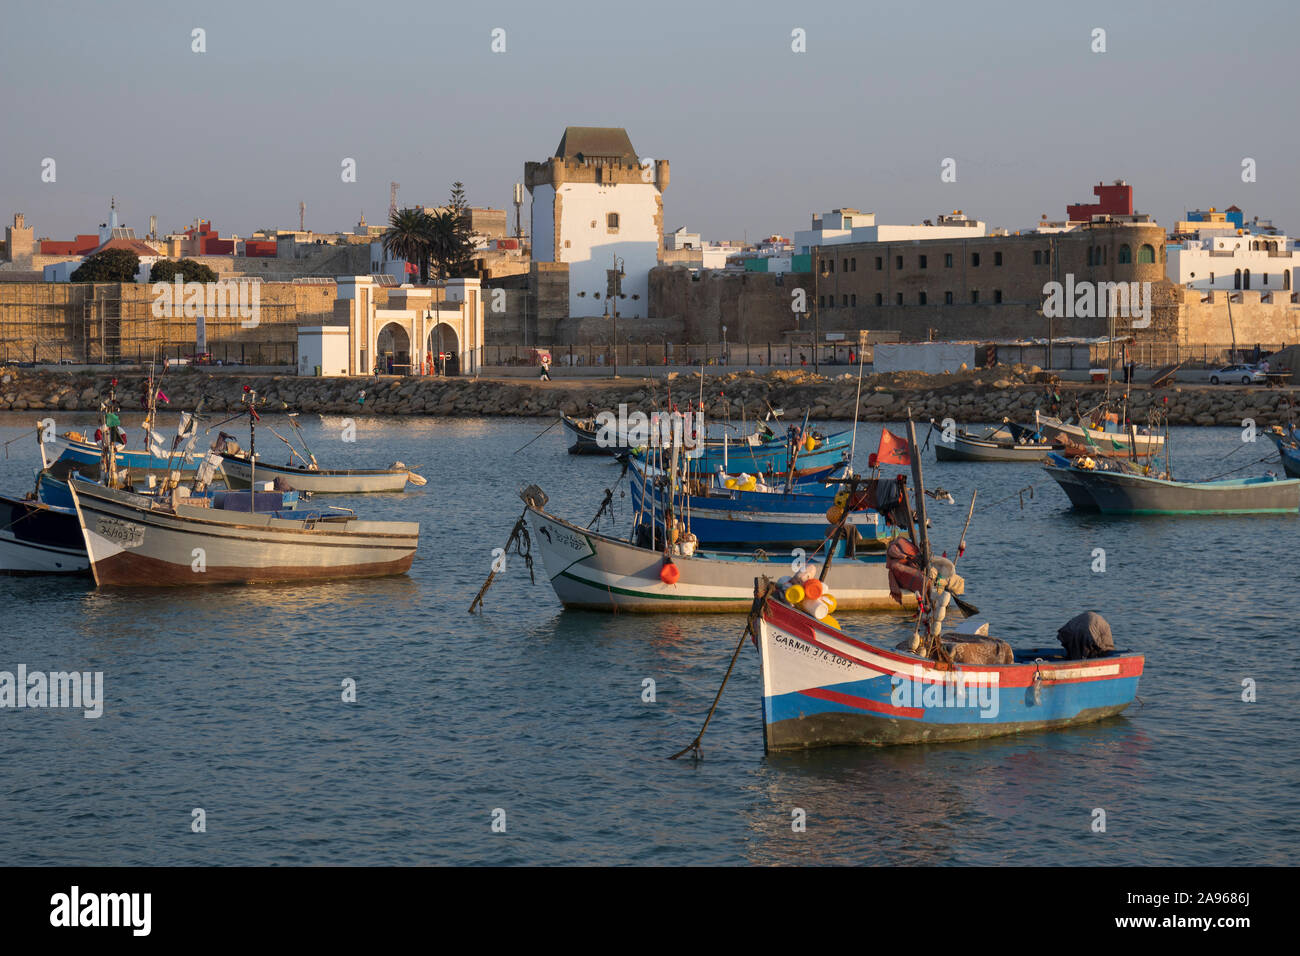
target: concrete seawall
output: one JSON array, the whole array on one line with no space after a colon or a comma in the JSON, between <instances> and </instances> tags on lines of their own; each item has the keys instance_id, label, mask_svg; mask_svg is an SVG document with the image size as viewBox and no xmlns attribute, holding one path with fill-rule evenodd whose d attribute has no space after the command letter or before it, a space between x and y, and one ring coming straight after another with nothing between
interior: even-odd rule
<instances>
[{"instance_id":1,"label":"concrete seawall","mask_svg":"<svg viewBox=\"0 0 1300 956\"><path fill-rule=\"evenodd\" d=\"M650 379L528 381L461 378L307 378L292 376L214 374L188 369L169 372L161 383L169 411L192 410L203 397L206 411L225 412L238 408L245 385L255 389L269 411L456 416L552 416L561 411L576 415L626 405L647 411L673 402L681 410L701 396L699 374ZM910 408L917 421L950 417L959 423L1032 419L1034 407L1047 408L1046 387L1031 381L1036 371L1015 365L947 375L892 373L863 378L860 417L863 421L899 421ZM858 382L855 374L830 378L799 371L776 371L760 375L750 372L706 376L703 393L709 417L737 422L763 416L769 406L785 409L788 421L810 408L813 420L852 420ZM1292 388L1180 385L1156 389L1138 386L1132 392L1132 420L1142 425L1155 405L1166 409L1172 425L1238 425L1248 417L1260 425L1288 422L1299 396ZM33 371L8 367L0 370L0 411L96 411L115 377L107 373ZM1062 409L1089 408L1105 397L1103 386L1065 383L1058 386ZM125 412L139 411L146 382L142 375L117 375L117 399ZM1122 386L1115 386L1111 395L1122 394Z\"/></svg>"}]
</instances>

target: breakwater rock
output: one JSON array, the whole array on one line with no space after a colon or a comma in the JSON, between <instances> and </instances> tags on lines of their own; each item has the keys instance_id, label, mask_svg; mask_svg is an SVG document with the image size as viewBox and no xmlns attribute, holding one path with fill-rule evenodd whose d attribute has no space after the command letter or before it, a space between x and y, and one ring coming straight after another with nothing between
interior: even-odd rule
<instances>
[{"instance_id":1,"label":"breakwater rock","mask_svg":"<svg viewBox=\"0 0 1300 956\"><path fill-rule=\"evenodd\" d=\"M682 410L701 396L700 376L683 374L654 379L558 379L550 383L533 380L417 377L327 378L215 373L190 368L169 371L160 384L169 411L192 410L202 398L205 410L215 413L237 410L246 386L255 390L267 410L335 414L550 417L561 411L581 415L626 404L629 410L667 408L670 401ZM910 411L917 420L952 418L957 422L1031 421L1035 407L1048 408L1048 393L1037 368L1003 366L942 375L905 372L866 376L862 382L859 417L865 421L899 421ZM857 374L817 375L810 372L774 370L760 375L751 371L704 377L703 396L709 418L737 421L764 416L769 407L785 409L788 420L810 408L812 420L853 420L858 388ZM1260 425L1288 422L1292 417L1291 403L1300 399L1290 388L1177 385L1153 389L1136 385L1131 394L1132 420L1144 424L1154 406L1165 410L1172 425L1239 425L1248 417ZM0 411L95 411L113 387L124 412L140 410L146 386L143 375L31 370L5 366L0 372ZM1068 383L1057 385L1063 411L1092 407L1104 397L1104 386Z\"/></svg>"}]
</instances>

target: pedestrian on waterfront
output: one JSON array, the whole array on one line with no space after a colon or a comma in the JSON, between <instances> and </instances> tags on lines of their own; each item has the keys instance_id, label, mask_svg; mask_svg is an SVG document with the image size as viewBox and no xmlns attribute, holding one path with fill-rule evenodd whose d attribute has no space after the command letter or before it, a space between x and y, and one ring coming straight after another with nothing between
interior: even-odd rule
<instances>
[{"instance_id":1,"label":"pedestrian on waterfront","mask_svg":"<svg viewBox=\"0 0 1300 956\"><path fill-rule=\"evenodd\" d=\"M549 358L543 357L540 364L541 368L540 376L540 380L547 381L551 381L550 370L550 363Z\"/></svg>"},{"instance_id":2,"label":"pedestrian on waterfront","mask_svg":"<svg viewBox=\"0 0 1300 956\"><path fill-rule=\"evenodd\" d=\"M807 363L807 359L805 354L801 353L800 357L801 361L801 367L806 367Z\"/></svg>"}]
</instances>

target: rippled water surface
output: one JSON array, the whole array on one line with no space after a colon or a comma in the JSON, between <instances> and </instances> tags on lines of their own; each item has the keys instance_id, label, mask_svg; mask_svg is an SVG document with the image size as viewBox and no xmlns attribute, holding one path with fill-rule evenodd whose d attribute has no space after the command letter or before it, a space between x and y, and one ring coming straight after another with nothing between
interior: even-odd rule
<instances>
[{"instance_id":1,"label":"rippled water surface","mask_svg":"<svg viewBox=\"0 0 1300 956\"><path fill-rule=\"evenodd\" d=\"M744 624L737 616L618 616L562 611L538 561L536 585L517 557L491 588L482 616L465 612L522 508L516 490L531 481L546 489L555 512L586 525L620 470L603 459L569 457L559 426L520 451L547 420L357 419L357 442L341 442L342 418L306 419L312 449L326 466L385 466L397 458L423 469L428 487L346 501L374 518L419 520L423 534L409 577L322 585L98 591L86 580L0 578L0 670L103 670L106 702L100 720L73 711L0 709L0 853L9 864L940 863L1029 864L1286 864L1300 834L1298 782L1295 552L1300 516L1116 519L1072 514L1062 491L1035 465L927 464L927 481L953 492L958 505L931 505L938 548L954 549L972 488L980 497L962 568L973 600L1013 644L1053 643L1057 627L1080 610L1099 609L1111 622L1118 644L1147 654L1139 702L1119 719L1061 732L966 744L763 756L756 652L746 646L705 738L701 763L665 759L695 736ZM1176 429L1174 463L1184 477L1207 477L1265 455L1266 447L1243 449L1236 429ZM13 495L30 489L37 449L24 438L0 462L0 489ZM894 644L909 628L901 615L840 614L845 628ZM28 415L2 414L0 440L30 428ZM875 446L880 426L860 427L859 461ZM356 680L357 703L341 702L343 680ZM206 833L191 832L193 809L206 811ZM262 432L258 446L275 460L277 440ZM1091 832L1095 808L1106 811L1106 833ZM1257 702L1241 701L1245 679L1257 682ZM491 832L495 809L505 810L506 833ZM644 679L655 680L656 703L642 702ZM58 428L88 424L89 416L66 414ZM791 831L794 810L806 812L806 833ZM1105 549L1106 572L1093 573L1095 548ZM628 499L617 496L619 523L628 517Z\"/></svg>"}]
</instances>

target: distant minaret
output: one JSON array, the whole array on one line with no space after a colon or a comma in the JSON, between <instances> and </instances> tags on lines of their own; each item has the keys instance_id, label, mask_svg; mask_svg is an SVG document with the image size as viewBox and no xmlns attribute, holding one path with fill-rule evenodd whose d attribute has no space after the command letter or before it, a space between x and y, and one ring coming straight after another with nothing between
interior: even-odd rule
<instances>
[{"instance_id":1,"label":"distant minaret","mask_svg":"<svg viewBox=\"0 0 1300 956\"><path fill-rule=\"evenodd\" d=\"M300 201L299 205L300 217L300 232L305 232L305 202Z\"/></svg>"}]
</instances>

